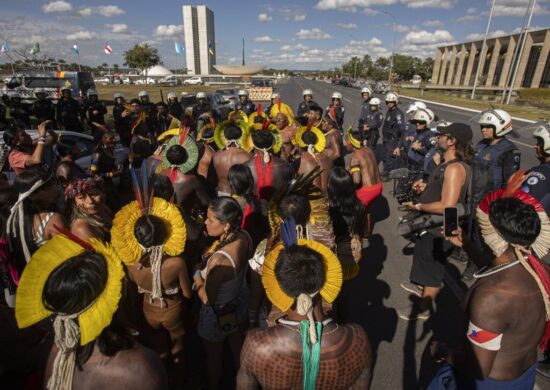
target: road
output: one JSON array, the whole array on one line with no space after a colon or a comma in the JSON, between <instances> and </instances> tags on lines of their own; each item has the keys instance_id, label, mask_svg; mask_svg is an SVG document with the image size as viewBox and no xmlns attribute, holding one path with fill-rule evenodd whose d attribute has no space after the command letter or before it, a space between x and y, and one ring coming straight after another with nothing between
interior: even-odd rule
<instances>
[{"instance_id":1,"label":"road","mask_svg":"<svg viewBox=\"0 0 550 390\"><path fill-rule=\"evenodd\" d=\"M368 331L375 359L371 389L417 389L425 387L432 377L436 369L429 355L429 343L434 339L446 342L453 347L461 336L459 326L463 322L459 303L467 287L459 278L464 265L451 262L448 267L444 288L436 300L436 311L428 321L409 322L398 318L396 309L409 305L409 294L400 288L399 283L403 280L408 280L412 259L412 252L406 241L396 234L396 227L400 213L397 209L397 204L389 193L390 185L384 187L384 197L375 208L382 215L391 210L388 217L375 225L373 236L361 262L361 270L358 277L346 284L341 294L346 307L353 308L353 321L362 325ZM341 91L346 109L344 129L358 119L361 105L360 90L299 78L292 78L280 81L277 89L283 101L295 109L301 100L302 89L313 89L314 100L324 107L328 106L333 91ZM453 122L468 122L474 131L474 142L481 140L478 124L470 122L474 113L455 108L428 105L440 118ZM527 126L526 122L514 121L514 128L518 129L520 138L514 139L522 153L522 167L529 167L537 164L532 147L534 142L530 134L522 134L521 128ZM411 101L402 98L401 105L405 109ZM540 389L547 387L539 384Z\"/></svg>"}]
</instances>

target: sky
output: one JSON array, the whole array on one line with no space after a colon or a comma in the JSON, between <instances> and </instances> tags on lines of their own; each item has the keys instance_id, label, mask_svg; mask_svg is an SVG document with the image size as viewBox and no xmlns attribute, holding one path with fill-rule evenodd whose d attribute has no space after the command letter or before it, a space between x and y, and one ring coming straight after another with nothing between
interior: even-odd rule
<instances>
[{"instance_id":1,"label":"sky","mask_svg":"<svg viewBox=\"0 0 550 390\"><path fill-rule=\"evenodd\" d=\"M389 56L392 52L423 57L433 57L436 47L484 38L491 1L451 0L303 0L299 3L291 0L265 1L217 0L194 3L166 0L107 0L103 1L79 0L1 0L0 41L7 41L10 49L29 50L35 42L39 42L43 54L89 65L107 64L123 64L123 53L135 44L145 42L158 49L165 66L172 69L185 67L185 56L178 56L174 49L174 42L184 43L182 5L206 5L214 12L216 41L215 48L218 64L241 64L242 38L245 42L247 64L260 64L279 69L329 69L339 66L355 55ZM529 0L497 0L490 35L495 36L516 32L522 27ZM538 0L531 25L537 28L550 27L550 0ZM109 57L103 53L103 46L107 41L114 51ZM79 58L69 50L75 43L80 52ZM0 62L9 62L7 56L1 54Z\"/></svg>"}]
</instances>

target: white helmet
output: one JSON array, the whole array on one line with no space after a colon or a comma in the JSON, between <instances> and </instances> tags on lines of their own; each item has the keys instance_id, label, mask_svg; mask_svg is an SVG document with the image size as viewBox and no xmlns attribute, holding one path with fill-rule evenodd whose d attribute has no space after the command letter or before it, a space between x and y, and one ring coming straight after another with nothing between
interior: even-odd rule
<instances>
[{"instance_id":1,"label":"white helmet","mask_svg":"<svg viewBox=\"0 0 550 390\"><path fill-rule=\"evenodd\" d=\"M491 109L481 113L481 116L477 123L483 126L491 126L495 128L494 135L496 137L500 137L512 131L512 119L509 113L503 110L499 109Z\"/></svg>"},{"instance_id":2,"label":"white helmet","mask_svg":"<svg viewBox=\"0 0 550 390\"><path fill-rule=\"evenodd\" d=\"M538 138L542 140L543 146L542 144L544 154L550 155L550 124L548 121L544 121L534 130L533 135L534 138Z\"/></svg>"},{"instance_id":3,"label":"white helmet","mask_svg":"<svg viewBox=\"0 0 550 390\"><path fill-rule=\"evenodd\" d=\"M310 95L308 96L313 96L313 93L311 89L304 89L302 95L303 96Z\"/></svg>"},{"instance_id":4,"label":"white helmet","mask_svg":"<svg viewBox=\"0 0 550 390\"><path fill-rule=\"evenodd\" d=\"M249 92L248 91L243 89L244 90L239 90L238 92L238 96L249 96Z\"/></svg>"},{"instance_id":5,"label":"white helmet","mask_svg":"<svg viewBox=\"0 0 550 390\"><path fill-rule=\"evenodd\" d=\"M149 96L147 91L143 90L139 92L138 95L139 98L146 96Z\"/></svg>"},{"instance_id":6,"label":"white helmet","mask_svg":"<svg viewBox=\"0 0 550 390\"><path fill-rule=\"evenodd\" d=\"M114 99L120 98L125 99L125 98L124 94L123 94L119 92L118 92L114 94Z\"/></svg>"},{"instance_id":7,"label":"white helmet","mask_svg":"<svg viewBox=\"0 0 550 390\"><path fill-rule=\"evenodd\" d=\"M380 106L381 102L382 101L378 98L374 97L370 99L369 104L369 105L373 105Z\"/></svg>"},{"instance_id":8,"label":"white helmet","mask_svg":"<svg viewBox=\"0 0 550 390\"><path fill-rule=\"evenodd\" d=\"M385 96L385 102L392 102L397 103L398 99L398 95L396 93L392 92L388 92Z\"/></svg>"},{"instance_id":9,"label":"white helmet","mask_svg":"<svg viewBox=\"0 0 550 390\"><path fill-rule=\"evenodd\" d=\"M198 92L196 95L196 99L206 99L206 93L204 92Z\"/></svg>"},{"instance_id":10,"label":"white helmet","mask_svg":"<svg viewBox=\"0 0 550 390\"><path fill-rule=\"evenodd\" d=\"M342 97L342 94L339 92L333 92L332 95L331 99L340 99L341 101Z\"/></svg>"},{"instance_id":11,"label":"white helmet","mask_svg":"<svg viewBox=\"0 0 550 390\"><path fill-rule=\"evenodd\" d=\"M177 98L177 96L175 92L170 92L169 94L168 92L167 98L169 99L173 99Z\"/></svg>"},{"instance_id":12,"label":"white helmet","mask_svg":"<svg viewBox=\"0 0 550 390\"><path fill-rule=\"evenodd\" d=\"M434 114L431 110L427 109L420 108L415 111L413 118L414 119L412 120L425 122L426 126L430 125L433 122L434 118Z\"/></svg>"},{"instance_id":13,"label":"white helmet","mask_svg":"<svg viewBox=\"0 0 550 390\"><path fill-rule=\"evenodd\" d=\"M426 109L427 107L425 103L420 101L415 101L409 105L406 111L407 114L411 114L415 112L418 109Z\"/></svg>"},{"instance_id":14,"label":"white helmet","mask_svg":"<svg viewBox=\"0 0 550 390\"><path fill-rule=\"evenodd\" d=\"M87 92L87 96L89 97L94 95L97 96L98 94L95 90L91 89L90 88Z\"/></svg>"},{"instance_id":15,"label":"white helmet","mask_svg":"<svg viewBox=\"0 0 550 390\"><path fill-rule=\"evenodd\" d=\"M368 93L370 97L371 94L372 96L372 90L368 87L363 87L361 90L361 95L365 93Z\"/></svg>"},{"instance_id":16,"label":"white helmet","mask_svg":"<svg viewBox=\"0 0 550 390\"><path fill-rule=\"evenodd\" d=\"M272 93L271 97L270 99L272 100L280 97L281 96L277 93Z\"/></svg>"}]
</instances>

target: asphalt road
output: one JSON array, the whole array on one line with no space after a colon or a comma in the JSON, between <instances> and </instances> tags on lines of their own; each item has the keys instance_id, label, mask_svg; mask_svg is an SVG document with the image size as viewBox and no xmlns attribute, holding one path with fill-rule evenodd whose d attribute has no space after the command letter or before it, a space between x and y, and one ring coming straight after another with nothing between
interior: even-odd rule
<instances>
[{"instance_id":1,"label":"asphalt road","mask_svg":"<svg viewBox=\"0 0 550 390\"><path fill-rule=\"evenodd\" d=\"M343 305L351 311L352 320L362 325L368 332L375 358L375 362L371 389L415 389L424 388L433 376L436 368L429 355L429 345L432 340L444 341L453 346L462 335L459 327L462 322L460 302L468 286L460 281L460 273L465 268L463 264L450 262L445 279L445 286L435 302L436 311L428 321L404 321L397 316L397 309L409 306L410 296L399 285L402 280L408 280L412 259L412 252L406 241L396 234L398 219L401 214L397 209L397 204L390 194L391 185L385 184L383 196L374 207L378 215L374 219L384 219L375 224L373 237L364 252L359 276L344 286L341 297ZM295 110L301 99L302 90L308 88L313 90L314 100L323 107L328 106L333 91L341 91L346 109L344 129L356 121L360 111L361 99L359 90L300 78L282 79L276 90L281 94L281 99ZM474 113L455 108L450 108L427 104L439 117L448 121L469 123L474 131L474 142L481 139L478 125L470 121ZM519 138L514 139L522 153L522 167L529 167L537 164L532 147L534 143L530 135L520 132L528 123L514 120L514 128L518 130ZM402 98L401 107L406 108L411 101ZM539 384L540 389L548 387Z\"/></svg>"}]
</instances>

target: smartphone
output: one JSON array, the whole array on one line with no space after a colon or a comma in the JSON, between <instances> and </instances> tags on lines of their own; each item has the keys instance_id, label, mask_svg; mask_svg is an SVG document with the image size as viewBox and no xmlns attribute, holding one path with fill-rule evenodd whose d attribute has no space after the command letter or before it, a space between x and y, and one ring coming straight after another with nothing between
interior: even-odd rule
<instances>
[{"instance_id":1,"label":"smartphone","mask_svg":"<svg viewBox=\"0 0 550 390\"><path fill-rule=\"evenodd\" d=\"M451 208L445 208L444 211L444 235L447 237L454 236L453 231L457 230L458 228L458 217L457 210L456 206Z\"/></svg>"}]
</instances>

